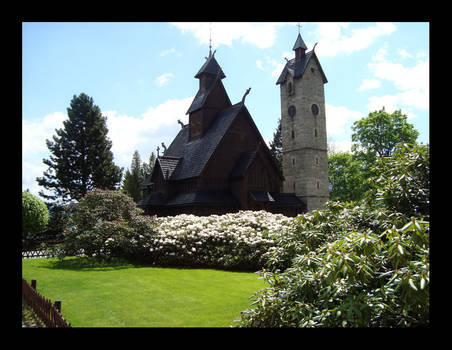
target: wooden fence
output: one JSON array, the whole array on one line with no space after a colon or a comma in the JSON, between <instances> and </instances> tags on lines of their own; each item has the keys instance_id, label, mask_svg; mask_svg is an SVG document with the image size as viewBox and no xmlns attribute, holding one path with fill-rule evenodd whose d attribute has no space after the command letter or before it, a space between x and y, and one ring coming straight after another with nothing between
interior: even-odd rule
<instances>
[{"instance_id":1,"label":"wooden fence","mask_svg":"<svg viewBox=\"0 0 452 350\"><path fill-rule=\"evenodd\" d=\"M57 300L54 304L49 300L40 295L36 290L36 280L32 280L32 286L29 285L26 280L22 278L22 297L25 301L34 311L37 315L44 323L48 327L71 328L71 325L62 317L61 313L61 302Z\"/></svg>"}]
</instances>

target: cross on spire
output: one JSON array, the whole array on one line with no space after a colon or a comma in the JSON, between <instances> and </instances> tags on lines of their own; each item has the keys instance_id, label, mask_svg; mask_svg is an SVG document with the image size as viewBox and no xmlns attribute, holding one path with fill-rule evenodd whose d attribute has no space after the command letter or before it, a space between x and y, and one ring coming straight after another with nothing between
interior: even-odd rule
<instances>
[{"instance_id":1,"label":"cross on spire","mask_svg":"<svg viewBox=\"0 0 452 350\"><path fill-rule=\"evenodd\" d=\"M299 21L296 26L298 27L298 33L300 34L301 25Z\"/></svg>"}]
</instances>

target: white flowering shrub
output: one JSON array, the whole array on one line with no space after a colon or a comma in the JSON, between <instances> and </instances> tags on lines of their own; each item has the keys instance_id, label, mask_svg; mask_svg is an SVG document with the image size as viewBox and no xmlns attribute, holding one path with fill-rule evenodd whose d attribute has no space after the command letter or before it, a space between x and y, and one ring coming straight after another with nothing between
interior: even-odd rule
<instances>
[{"instance_id":1,"label":"white flowering shrub","mask_svg":"<svg viewBox=\"0 0 452 350\"><path fill-rule=\"evenodd\" d=\"M280 214L273 214L263 211L242 211L235 213L202 217L184 214L172 217L156 218L156 234L150 242L148 261L158 265L179 265L202 266L241 269L260 269L265 263L264 254L275 244L275 240L285 233L292 223L291 219Z\"/></svg>"}]
</instances>

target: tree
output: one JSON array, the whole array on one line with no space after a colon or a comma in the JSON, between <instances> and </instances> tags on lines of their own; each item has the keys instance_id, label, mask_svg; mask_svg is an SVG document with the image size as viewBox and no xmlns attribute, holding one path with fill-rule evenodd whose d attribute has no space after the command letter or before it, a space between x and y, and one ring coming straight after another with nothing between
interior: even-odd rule
<instances>
[{"instance_id":1,"label":"tree","mask_svg":"<svg viewBox=\"0 0 452 350\"><path fill-rule=\"evenodd\" d=\"M374 176L371 180L375 185L368 194L366 199L370 202L375 203L390 209L390 210L400 212L409 217L414 216L418 217L429 218L430 192L430 178L429 174L430 164L429 162L430 150L428 145L418 144L412 145L404 144L400 144L396 149L392 157L379 160L376 166L373 168Z\"/></svg>"},{"instance_id":2,"label":"tree","mask_svg":"<svg viewBox=\"0 0 452 350\"><path fill-rule=\"evenodd\" d=\"M122 188L124 192L130 195L135 202L137 202L142 199L142 193L140 187L144 180L142 168L141 159L138 151L136 150L133 155L131 165L130 172L128 168L127 170L124 179Z\"/></svg>"},{"instance_id":3,"label":"tree","mask_svg":"<svg viewBox=\"0 0 452 350\"><path fill-rule=\"evenodd\" d=\"M147 176L151 174L153 169L156 157L155 156L154 152L151 152L151 154L149 158L149 163L143 162L142 166L143 182L145 178L146 179Z\"/></svg>"},{"instance_id":4,"label":"tree","mask_svg":"<svg viewBox=\"0 0 452 350\"><path fill-rule=\"evenodd\" d=\"M23 238L26 238L28 235L38 233L44 230L46 227L49 219L47 206L37 197L25 190L22 194L22 232Z\"/></svg>"},{"instance_id":5,"label":"tree","mask_svg":"<svg viewBox=\"0 0 452 350\"><path fill-rule=\"evenodd\" d=\"M329 197L333 200L347 201L351 200L356 201L363 199L367 191L375 187L376 183L368 180L374 175L372 168L376 165L379 160L392 156L398 144L405 142L414 144L419 134L412 124L407 123L407 117L398 110L389 115L384 109L369 113L368 117L363 118L355 122L352 127L353 132L352 137L352 153L344 154L330 153L328 160L329 165L328 169L330 182L333 187Z\"/></svg>"},{"instance_id":6,"label":"tree","mask_svg":"<svg viewBox=\"0 0 452 350\"><path fill-rule=\"evenodd\" d=\"M270 142L270 152L274 158L277 164L279 169L282 171L282 141L281 122L281 118L278 119L278 124L276 130L273 135L273 141Z\"/></svg>"},{"instance_id":7,"label":"tree","mask_svg":"<svg viewBox=\"0 0 452 350\"><path fill-rule=\"evenodd\" d=\"M333 153L330 153L328 159L328 171L329 181L332 187L330 194L330 199L334 201L357 201L361 199L363 195L367 190L369 186L367 179L363 175L361 168L361 164L358 160L354 158L352 154L347 152L337 152Z\"/></svg>"},{"instance_id":8,"label":"tree","mask_svg":"<svg viewBox=\"0 0 452 350\"><path fill-rule=\"evenodd\" d=\"M68 120L63 122L64 128L55 130L57 136L53 136L53 141L46 140L47 146L51 153L50 159L44 159L43 163L49 167L42 177L37 178L38 184L48 190L53 191L54 195L47 195L42 190L39 194L44 198L54 200L59 198L64 202L81 199L90 190L94 188L109 189L116 189L122 177L122 169L113 163L113 155L111 151L112 143L107 136L108 130L106 124L106 117L102 116L100 108L94 104L93 99L82 92L79 96L73 96L68 109Z\"/></svg>"},{"instance_id":9,"label":"tree","mask_svg":"<svg viewBox=\"0 0 452 350\"><path fill-rule=\"evenodd\" d=\"M382 110L369 113L368 117L360 119L353 124L352 128L353 132L352 137L353 142L352 151L364 153L367 159L373 160L377 157L381 158L391 156L399 143L414 143L418 137L419 133L412 124L407 123L407 116L401 113L401 110L397 110L390 114L383 109Z\"/></svg>"}]
</instances>

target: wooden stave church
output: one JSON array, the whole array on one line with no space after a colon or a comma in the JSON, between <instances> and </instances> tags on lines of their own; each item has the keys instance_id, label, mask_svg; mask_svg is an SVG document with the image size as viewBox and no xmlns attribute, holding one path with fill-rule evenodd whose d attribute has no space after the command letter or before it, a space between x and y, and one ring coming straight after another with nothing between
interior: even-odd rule
<instances>
[{"instance_id":1,"label":"wooden stave church","mask_svg":"<svg viewBox=\"0 0 452 350\"><path fill-rule=\"evenodd\" d=\"M226 77L214 56L210 51L206 61L195 76L199 81L199 89L187 112L190 122L186 125L181 124L181 129L168 148L164 148L163 156L158 155L152 173L147 177L143 186L143 198L137 205L149 215L170 216L181 214L208 215L215 214L219 215L242 210L264 210L289 216L295 216L306 211L306 204L293 193L280 193L284 178L245 105L245 99L250 90L246 91L241 101L232 105L221 79Z\"/></svg>"}]
</instances>

